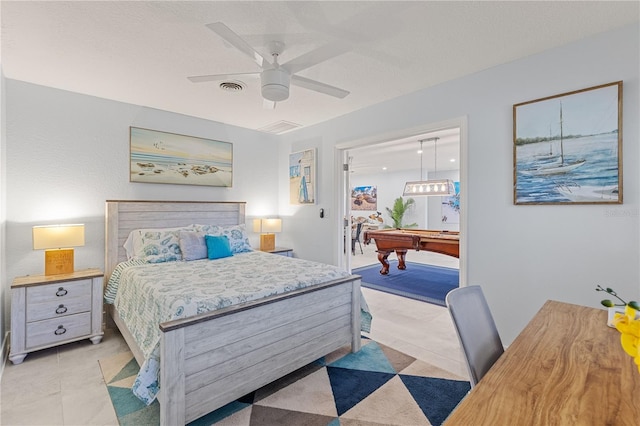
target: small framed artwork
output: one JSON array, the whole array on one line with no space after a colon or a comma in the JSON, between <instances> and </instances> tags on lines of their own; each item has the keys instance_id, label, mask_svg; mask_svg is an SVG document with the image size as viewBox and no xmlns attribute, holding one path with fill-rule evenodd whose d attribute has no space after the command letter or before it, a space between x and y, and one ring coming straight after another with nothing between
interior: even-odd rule
<instances>
[{"instance_id":1,"label":"small framed artwork","mask_svg":"<svg viewBox=\"0 0 640 426\"><path fill-rule=\"evenodd\" d=\"M196 185L227 187L232 187L233 163L233 152L231 143L140 128L130 127L130 182Z\"/></svg>"},{"instance_id":2,"label":"small framed artwork","mask_svg":"<svg viewBox=\"0 0 640 426\"><path fill-rule=\"evenodd\" d=\"M377 210L377 186L365 185L367 186L357 186L352 189L351 196L351 210L373 211Z\"/></svg>"},{"instance_id":3,"label":"small framed artwork","mask_svg":"<svg viewBox=\"0 0 640 426\"><path fill-rule=\"evenodd\" d=\"M456 181L454 184L455 191L455 195L444 197L441 198L442 207L441 212L441 223L447 223L460 224L460 182Z\"/></svg>"},{"instance_id":4,"label":"small framed artwork","mask_svg":"<svg viewBox=\"0 0 640 426\"><path fill-rule=\"evenodd\" d=\"M292 153L290 154L289 163L290 204L302 205L307 204L316 204L316 149L309 149L304 151Z\"/></svg>"},{"instance_id":5,"label":"small framed artwork","mask_svg":"<svg viewBox=\"0 0 640 426\"><path fill-rule=\"evenodd\" d=\"M621 204L623 200L622 169L622 81L606 84L517 104L513 106L514 205L534 204Z\"/></svg>"}]
</instances>

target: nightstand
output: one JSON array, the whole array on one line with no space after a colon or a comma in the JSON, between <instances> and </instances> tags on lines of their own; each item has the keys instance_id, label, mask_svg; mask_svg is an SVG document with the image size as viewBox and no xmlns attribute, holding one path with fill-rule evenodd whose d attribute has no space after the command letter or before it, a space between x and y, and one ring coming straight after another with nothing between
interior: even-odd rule
<instances>
[{"instance_id":1,"label":"nightstand","mask_svg":"<svg viewBox=\"0 0 640 426\"><path fill-rule=\"evenodd\" d=\"M14 365L22 363L27 354L34 351L87 338L94 344L99 343L103 338L102 322L103 272L98 269L86 269L67 274L22 276L15 278L11 286L12 293L11 312L11 346L9 358Z\"/></svg>"},{"instance_id":2,"label":"nightstand","mask_svg":"<svg viewBox=\"0 0 640 426\"><path fill-rule=\"evenodd\" d=\"M280 247L276 247L275 249L267 251L269 253L281 255L287 257L293 257L293 249Z\"/></svg>"}]
</instances>

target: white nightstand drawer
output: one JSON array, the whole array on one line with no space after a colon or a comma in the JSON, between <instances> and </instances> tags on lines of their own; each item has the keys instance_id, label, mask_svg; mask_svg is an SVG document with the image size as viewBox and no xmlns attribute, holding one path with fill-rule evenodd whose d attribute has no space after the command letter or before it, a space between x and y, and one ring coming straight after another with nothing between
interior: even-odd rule
<instances>
[{"instance_id":1,"label":"white nightstand drawer","mask_svg":"<svg viewBox=\"0 0 640 426\"><path fill-rule=\"evenodd\" d=\"M91 312L84 313L30 323L27 324L26 343L26 348L32 348L69 340L78 337L90 334L91 330Z\"/></svg>"},{"instance_id":2,"label":"white nightstand drawer","mask_svg":"<svg viewBox=\"0 0 640 426\"><path fill-rule=\"evenodd\" d=\"M27 288L27 304L55 301L60 301L73 298L85 296L91 298L91 279L83 279L85 280L80 280L36 286Z\"/></svg>"},{"instance_id":3,"label":"white nightstand drawer","mask_svg":"<svg viewBox=\"0 0 640 426\"><path fill-rule=\"evenodd\" d=\"M91 298L89 294L85 296L68 299L66 297L59 300L53 300L48 302L31 304L27 305L27 322L31 322L61 317L75 314L83 312L87 312L91 310Z\"/></svg>"}]
</instances>

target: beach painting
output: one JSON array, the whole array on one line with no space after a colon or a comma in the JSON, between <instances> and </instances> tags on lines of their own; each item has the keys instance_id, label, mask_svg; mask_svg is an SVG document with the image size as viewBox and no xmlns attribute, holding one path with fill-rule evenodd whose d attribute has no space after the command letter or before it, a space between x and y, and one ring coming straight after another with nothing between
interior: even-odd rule
<instances>
[{"instance_id":1,"label":"beach painting","mask_svg":"<svg viewBox=\"0 0 640 426\"><path fill-rule=\"evenodd\" d=\"M289 157L289 175L290 197L290 204L297 205L312 204L316 203L315 193L316 193L315 185L316 179L316 153L315 149L310 149L304 151L291 153Z\"/></svg>"},{"instance_id":2,"label":"beach painting","mask_svg":"<svg viewBox=\"0 0 640 426\"><path fill-rule=\"evenodd\" d=\"M233 152L231 143L134 127L130 127L130 182L177 184L228 187L232 187L232 164Z\"/></svg>"},{"instance_id":3,"label":"beach painting","mask_svg":"<svg viewBox=\"0 0 640 426\"><path fill-rule=\"evenodd\" d=\"M366 185L362 186L357 186L352 189L351 194L351 210L377 211L377 187L370 185Z\"/></svg>"},{"instance_id":4,"label":"beach painting","mask_svg":"<svg viewBox=\"0 0 640 426\"><path fill-rule=\"evenodd\" d=\"M622 81L593 87L513 105L514 171L514 204L622 204Z\"/></svg>"}]
</instances>

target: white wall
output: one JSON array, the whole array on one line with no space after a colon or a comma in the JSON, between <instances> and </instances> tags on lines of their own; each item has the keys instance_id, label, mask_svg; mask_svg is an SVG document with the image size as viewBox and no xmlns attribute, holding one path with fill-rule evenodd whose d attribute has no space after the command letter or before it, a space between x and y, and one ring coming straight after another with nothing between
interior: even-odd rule
<instances>
[{"instance_id":1,"label":"white wall","mask_svg":"<svg viewBox=\"0 0 640 426\"><path fill-rule=\"evenodd\" d=\"M338 207L339 186L336 155L326 154L335 146L358 140L463 117L468 118L467 158L461 162L463 191L467 191L466 205L461 205L469 227L463 231L467 247L467 270L468 284L482 284L505 344L511 341L548 298L584 305L599 306L600 295L593 290L597 284L607 284L628 298L640 299L639 258L639 144L639 25L635 24L458 79L307 128L286 134L280 151L281 159L301 143L318 147L324 152L319 168L320 185L319 192L320 205ZM611 82L624 80L624 149L624 205L582 205L514 206L512 199L513 172L512 109L513 104ZM314 220L309 237L304 235L301 224L292 244L296 247L314 246L304 250L305 257L323 261L338 262L339 221L335 216L328 220ZM291 209L282 195L281 210ZM293 216L302 218L311 214L299 211ZM285 183L281 182L280 191L287 191Z\"/></svg>"},{"instance_id":2,"label":"white wall","mask_svg":"<svg viewBox=\"0 0 640 426\"><path fill-rule=\"evenodd\" d=\"M381 212L386 226L394 226L386 208L392 208L396 198L402 196L405 183L410 180L416 180L420 175L420 169L407 169L402 171L389 172L383 171L373 174L364 174L354 173L350 175L351 187L372 185L377 187L378 199L377 211ZM403 220L404 224L418 223L418 229L430 229L458 231L459 227L458 223L442 223L442 204L443 197L418 197L404 197L402 199L413 198L415 202L413 206L406 214ZM455 181L459 180L459 171L442 171L438 173L438 178L449 178ZM356 210L351 212L354 217L363 216L367 217L375 211L362 211ZM424 179L436 178L430 174ZM353 154L358 156L357 151Z\"/></svg>"},{"instance_id":3,"label":"white wall","mask_svg":"<svg viewBox=\"0 0 640 426\"><path fill-rule=\"evenodd\" d=\"M6 245L12 249L4 252L6 267L3 294L9 294L8 287L15 276L44 273L44 252L32 250L31 226L40 224L81 222L86 224L86 245L75 249L75 268L104 267L104 222L105 200L114 199L247 201L247 217L278 214L278 195L277 144L275 136L205 120L138 106L116 102L8 79L6 83L6 169L6 181L6 226ZM233 142L233 188L135 183L129 183L129 126L133 126ZM257 236L251 234L253 244L257 247Z\"/></svg>"},{"instance_id":4,"label":"white wall","mask_svg":"<svg viewBox=\"0 0 640 426\"><path fill-rule=\"evenodd\" d=\"M7 352L8 344L5 323L5 300L9 299L9 294L6 273L5 245L6 223L6 163L5 159L6 141L6 119L5 96L5 79L0 62L0 346L2 349L0 355L4 361L5 352ZM0 362L3 367L5 362Z\"/></svg>"},{"instance_id":5,"label":"white wall","mask_svg":"<svg viewBox=\"0 0 640 426\"><path fill-rule=\"evenodd\" d=\"M377 211L381 212L384 220L384 225L393 226L393 222L388 213L386 207L392 209L395 199L402 196L404 185L410 175L419 176L420 171L417 169L410 171L388 172L382 172L369 175L363 175L355 173L351 175L351 187L357 186L372 185L377 187L378 199L378 204ZM426 226L427 216L426 218L427 207L426 198L414 197L415 204L405 215L403 219L404 224L418 223L419 227L422 228ZM354 217L362 216L366 217L375 212L369 211L361 211L355 210L351 212ZM405 201L409 197L402 197Z\"/></svg>"}]
</instances>

